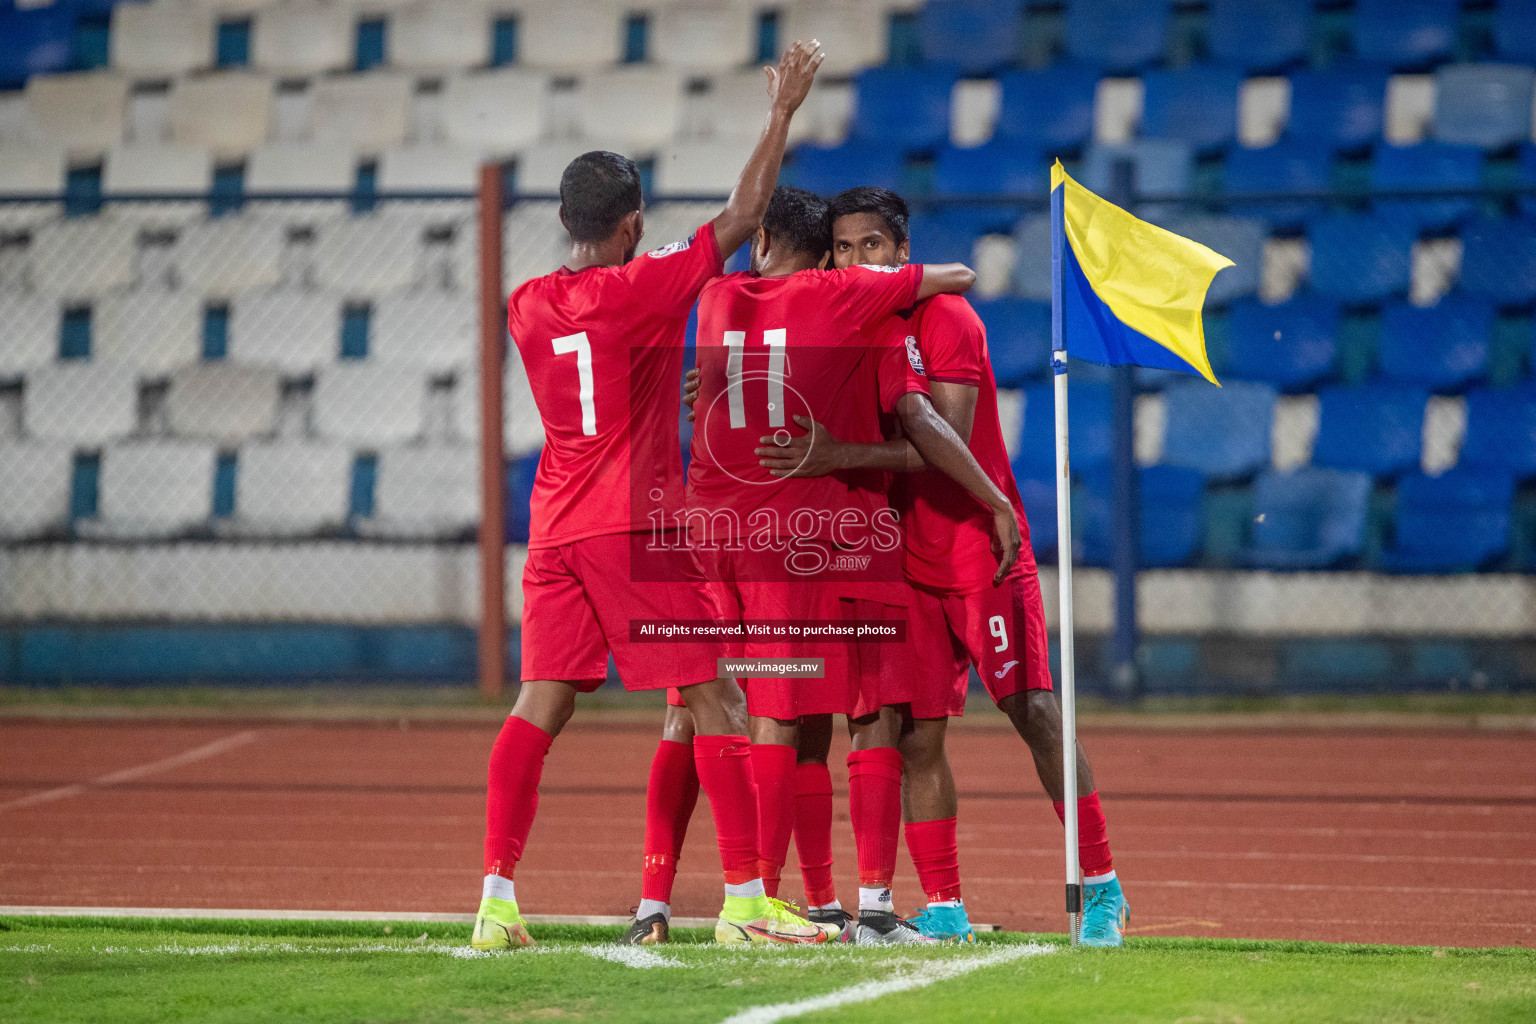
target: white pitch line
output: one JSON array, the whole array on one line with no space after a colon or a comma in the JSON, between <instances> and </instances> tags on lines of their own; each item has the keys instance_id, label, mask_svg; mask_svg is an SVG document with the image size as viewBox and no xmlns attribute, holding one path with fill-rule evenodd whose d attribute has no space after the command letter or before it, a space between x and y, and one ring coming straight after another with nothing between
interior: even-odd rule
<instances>
[{"instance_id":1,"label":"white pitch line","mask_svg":"<svg viewBox=\"0 0 1536 1024\"><path fill-rule=\"evenodd\" d=\"M636 946L608 946L590 945L581 947L582 952L594 958L637 969L646 969L662 967L683 967L683 963L675 958L658 954L652 951Z\"/></svg>"},{"instance_id":2,"label":"white pitch line","mask_svg":"<svg viewBox=\"0 0 1536 1024\"><path fill-rule=\"evenodd\" d=\"M114 786L211 757L250 743L260 735L261 730L245 730L156 761L116 771L85 782L58 787L0 804L0 812L19 809L83 794L91 789Z\"/></svg>"},{"instance_id":3,"label":"white pitch line","mask_svg":"<svg viewBox=\"0 0 1536 1024\"><path fill-rule=\"evenodd\" d=\"M96 907L16 905L0 907L0 916L26 916L179 919L376 922L452 923L473 924L477 915L470 913L277 909L173 908ZM524 918L532 924L620 926L630 924L631 916L524 914ZM672 922L675 927L713 927L718 919L711 917L673 917Z\"/></svg>"},{"instance_id":4,"label":"white pitch line","mask_svg":"<svg viewBox=\"0 0 1536 1024\"><path fill-rule=\"evenodd\" d=\"M866 981L822 995L791 1002L752 1007L726 1018L722 1024L766 1024L848 1004L869 1001L900 992L923 988L938 982L953 979L981 969L1053 952L1058 947L1033 943L1003 947L983 954L936 960L910 972L899 972L885 979Z\"/></svg>"}]
</instances>

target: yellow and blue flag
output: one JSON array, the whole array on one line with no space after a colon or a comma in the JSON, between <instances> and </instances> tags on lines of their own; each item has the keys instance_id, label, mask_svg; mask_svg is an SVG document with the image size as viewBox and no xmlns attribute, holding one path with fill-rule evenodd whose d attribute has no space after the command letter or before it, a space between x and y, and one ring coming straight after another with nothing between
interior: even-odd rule
<instances>
[{"instance_id":1,"label":"yellow and blue flag","mask_svg":"<svg viewBox=\"0 0 1536 1024\"><path fill-rule=\"evenodd\" d=\"M1051 170L1052 256L1060 286L1054 287L1053 348L1072 356L1107 365L1131 364L1198 374L1218 385L1207 358L1201 315L1206 293L1216 273L1234 262L1203 245L1146 222L1095 195L1068 176L1058 160ZM1059 361L1058 372L1064 372L1064 361Z\"/></svg>"}]
</instances>

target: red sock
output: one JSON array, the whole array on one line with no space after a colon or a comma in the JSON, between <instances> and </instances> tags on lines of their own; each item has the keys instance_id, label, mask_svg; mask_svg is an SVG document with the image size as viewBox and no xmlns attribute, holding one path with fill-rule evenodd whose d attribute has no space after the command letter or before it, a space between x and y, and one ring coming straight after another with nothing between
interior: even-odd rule
<instances>
[{"instance_id":1,"label":"red sock","mask_svg":"<svg viewBox=\"0 0 1536 1024\"><path fill-rule=\"evenodd\" d=\"M795 774L795 813L793 830L809 907L824 906L836 900L832 871L833 858L831 840L832 815L833 811L831 774L826 763L797 764Z\"/></svg>"},{"instance_id":2,"label":"red sock","mask_svg":"<svg viewBox=\"0 0 1536 1024\"><path fill-rule=\"evenodd\" d=\"M552 736L536 726L518 717L508 717L493 746L489 761L484 858L485 873L498 875L510 879L522 854L538 806L538 787L546 754L552 742Z\"/></svg>"},{"instance_id":3,"label":"red sock","mask_svg":"<svg viewBox=\"0 0 1536 1024\"><path fill-rule=\"evenodd\" d=\"M894 748L880 748L851 751L847 759L850 778L849 803L856 846L861 888L889 888L894 874L901 822L901 754Z\"/></svg>"},{"instance_id":4,"label":"red sock","mask_svg":"<svg viewBox=\"0 0 1536 1024\"><path fill-rule=\"evenodd\" d=\"M1081 870L1084 876L1091 877L1107 874L1113 870L1112 856L1107 838L1107 822L1101 806L1098 792L1094 792L1078 799L1079 853ZM1053 806L1059 819L1064 822L1064 803L1053 802Z\"/></svg>"},{"instance_id":5,"label":"red sock","mask_svg":"<svg viewBox=\"0 0 1536 1024\"><path fill-rule=\"evenodd\" d=\"M681 850L690 818L697 802L699 782L695 768L692 744L663 739L659 742L648 781L642 888L642 898L669 903Z\"/></svg>"},{"instance_id":6,"label":"red sock","mask_svg":"<svg viewBox=\"0 0 1536 1024\"><path fill-rule=\"evenodd\" d=\"M961 899L961 892L957 838L957 819L951 818L909 823L905 825L906 842L915 867L919 882L930 903Z\"/></svg>"},{"instance_id":7,"label":"red sock","mask_svg":"<svg viewBox=\"0 0 1536 1024\"><path fill-rule=\"evenodd\" d=\"M753 744L750 751L754 779L757 790L758 840L759 844L758 861L767 896L777 896L782 868L785 862L793 824L793 784L795 769L796 747L774 744Z\"/></svg>"},{"instance_id":8,"label":"red sock","mask_svg":"<svg viewBox=\"0 0 1536 1024\"><path fill-rule=\"evenodd\" d=\"M748 738L740 735L695 736L694 755L699 782L709 801L715 823L723 871L726 884L743 884L759 878L757 859L758 844L756 802Z\"/></svg>"}]
</instances>

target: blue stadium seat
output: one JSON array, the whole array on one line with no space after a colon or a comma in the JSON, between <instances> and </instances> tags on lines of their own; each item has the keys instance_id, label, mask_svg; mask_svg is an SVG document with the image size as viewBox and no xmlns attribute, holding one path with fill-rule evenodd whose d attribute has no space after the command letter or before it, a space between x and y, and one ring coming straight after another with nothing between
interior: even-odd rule
<instances>
[{"instance_id":1,"label":"blue stadium seat","mask_svg":"<svg viewBox=\"0 0 1536 1024\"><path fill-rule=\"evenodd\" d=\"M938 212L914 214L910 219L909 230L914 258L924 262L937 263L961 262L968 264L973 263L973 250L976 237L981 233L976 209L944 209Z\"/></svg>"},{"instance_id":2,"label":"blue stadium seat","mask_svg":"<svg viewBox=\"0 0 1536 1024\"><path fill-rule=\"evenodd\" d=\"M1264 246L1269 234L1266 225L1257 219L1209 215L1170 218L1150 217L1154 222L1171 231L1205 245L1233 261L1234 265L1218 271L1209 289L1206 301L1208 307L1221 306L1239 297L1254 294L1259 288Z\"/></svg>"},{"instance_id":3,"label":"blue stadium seat","mask_svg":"<svg viewBox=\"0 0 1536 1024\"><path fill-rule=\"evenodd\" d=\"M1507 474L1476 469L1456 468L1437 478L1418 474L1404 478L1397 487L1397 503L1393 521L1394 541L1381 555L1382 568L1393 572L1438 573L1477 570L1505 553L1509 547L1512 520L1513 482Z\"/></svg>"},{"instance_id":4,"label":"blue stadium seat","mask_svg":"<svg viewBox=\"0 0 1536 1024\"><path fill-rule=\"evenodd\" d=\"M1536 218L1515 218L1474 222L1462 228L1463 253L1459 282L1460 289L1470 294L1487 298L1501 305L1524 305L1536 298Z\"/></svg>"},{"instance_id":5,"label":"blue stadium seat","mask_svg":"<svg viewBox=\"0 0 1536 1024\"><path fill-rule=\"evenodd\" d=\"M1330 189L1333 153L1325 144L1309 141L1283 141L1269 147L1257 149L1234 147L1226 155L1224 190L1228 195L1280 195L1292 193L1324 193ZM1280 230L1295 230L1323 210L1322 200L1312 201L1232 203L1231 212L1263 217Z\"/></svg>"},{"instance_id":6,"label":"blue stadium seat","mask_svg":"<svg viewBox=\"0 0 1536 1024\"><path fill-rule=\"evenodd\" d=\"M1162 459L1163 464L1196 470L1208 478L1240 479L1266 468L1270 462L1273 414L1278 394L1268 384L1228 380L1220 390L1203 381L1174 384L1164 391L1165 432Z\"/></svg>"},{"instance_id":7,"label":"blue stadium seat","mask_svg":"<svg viewBox=\"0 0 1536 1024\"><path fill-rule=\"evenodd\" d=\"M1416 469L1420 463L1427 392L1419 388L1391 383L1370 383L1356 386L1323 388L1319 393L1319 424L1312 455L1312 464L1321 467L1359 471L1378 477L1396 476Z\"/></svg>"},{"instance_id":8,"label":"blue stadium seat","mask_svg":"<svg viewBox=\"0 0 1536 1024\"><path fill-rule=\"evenodd\" d=\"M45 6L20 7L13 3L0 4L0 88L9 89L22 87L28 77L37 74L50 74L71 70L73 34L79 11L78 4L57 0Z\"/></svg>"},{"instance_id":9,"label":"blue stadium seat","mask_svg":"<svg viewBox=\"0 0 1536 1024\"><path fill-rule=\"evenodd\" d=\"M1232 143L1237 135L1238 94L1243 78L1238 71L1222 67L1202 66L1173 71L1155 70L1143 75L1144 99L1141 134L1147 137L1180 140L1203 152L1215 151Z\"/></svg>"},{"instance_id":10,"label":"blue stadium seat","mask_svg":"<svg viewBox=\"0 0 1536 1024\"><path fill-rule=\"evenodd\" d=\"M798 187L823 195L831 195L848 188L861 185L876 185L896 191L901 191L904 159L900 151L893 147L857 142L850 142L832 147L801 145L795 149L793 164L786 169L789 181Z\"/></svg>"},{"instance_id":11,"label":"blue stadium seat","mask_svg":"<svg viewBox=\"0 0 1536 1024\"><path fill-rule=\"evenodd\" d=\"M1288 0L1210 0L1206 38L1212 56L1216 61L1254 72L1271 72L1282 69L1305 58L1309 50L1311 23L1311 5Z\"/></svg>"},{"instance_id":12,"label":"blue stadium seat","mask_svg":"<svg viewBox=\"0 0 1536 1024\"><path fill-rule=\"evenodd\" d=\"M1049 174L1047 164L1038 150L1011 142L994 141L975 148L946 147L938 153L934 170L933 190L937 196L965 196L992 195L1042 197L1049 189Z\"/></svg>"},{"instance_id":13,"label":"blue stadium seat","mask_svg":"<svg viewBox=\"0 0 1536 1024\"><path fill-rule=\"evenodd\" d=\"M1536 386L1528 383L1524 387L1509 389L1479 389L1468 393L1467 400L1467 426L1457 465L1499 471L1522 479L1536 478Z\"/></svg>"},{"instance_id":14,"label":"blue stadium seat","mask_svg":"<svg viewBox=\"0 0 1536 1024\"><path fill-rule=\"evenodd\" d=\"M1527 187L1536 187L1536 145L1528 143L1520 147L1517 162L1517 181L1519 185ZM1536 194L1530 194L1521 198L1518 203L1521 212L1529 217L1536 218Z\"/></svg>"},{"instance_id":15,"label":"blue stadium seat","mask_svg":"<svg viewBox=\"0 0 1536 1024\"><path fill-rule=\"evenodd\" d=\"M1011 72L1000 77L1001 98L993 138L1039 148L1050 153L1076 151L1092 137L1098 74L1090 68L1066 65L1058 65L1044 70Z\"/></svg>"},{"instance_id":16,"label":"blue stadium seat","mask_svg":"<svg viewBox=\"0 0 1536 1024\"><path fill-rule=\"evenodd\" d=\"M1266 305L1256 300L1243 300L1234 304L1230 312L1227 355L1221 372L1238 378L1266 382L1286 392L1307 390L1329 376L1333 367L1340 316L1337 304L1321 296L1304 294L1277 305Z\"/></svg>"},{"instance_id":17,"label":"blue stadium seat","mask_svg":"<svg viewBox=\"0 0 1536 1024\"><path fill-rule=\"evenodd\" d=\"M860 72L855 81L856 96L851 125L851 138L867 142L883 142L908 151L935 149L949 140L951 94L957 75L952 67L934 66L918 68L876 67Z\"/></svg>"},{"instance_id":18,"label":"blue stadium seat","mask_svg":"<svg viewBox=\"0 0 1536 1024\"><path fill-rule=\"evenodd\" d=\"M1088 189L1107 197L1113 185L1113 167L1118 160L1129 160L1134 167L1135 187L1138 194L1146 196L1182 196L1188 194L1192 186L1195 158L1194 152L1188 144L1180 141L1156 139L1138 139L1126 143L1090 145L1085 154L1082 182Z\"/></svg>"},{"instance_id":19,"label":"blue stadium seat","mask_svg":"<svg viewBox=\"0 0 1536 1024\"><path fill-rule=\"evenodd\" d=\"M1529 67L1503 64L1455 64L1442 67L1436 72L1436 91L1432 133L1442 142L1497 149L1529 140L1531 133L1534 71Z\"/></svg>"},{"instance_id":20,"label":"blue stadium seat","mask_svg":"<svg viewBox=\"0 0 1536 1024\"><path fill-rule=\"evenodd\" d=\"M1260 568L1298 570L1328 568L1359 554L1363 546L1371 482L1366 474L1307 467L1288 473L1265 472L1256 481L1253 504L1254 520L1252 543L1243 553L1244 562Z\"/></svg>"},{"instance_id":21,"label":"blue stadium seat","mask_svg":"<svg viewBox=\"0 0 1536 1024\"><path fill-rule=\"evenodd\" d=\"M1138 477L1140 493L1140 565L1159 569L1187 565L1196 557L1203 532L1204 477L1195 470L1163 465L1139 469ZM1114 536L1113 480L1111 468L1105 464L1084 475L1083 485L1075 495L1082 527L1082 560L1089 565L1107 566L1112 559Z\"/></svg>"},{"instance_id":22,"label":"blue stadium seat","mask_svg":"<svg viewBox=\"0 0 1536 1024\"><path fill-rule=\"evenodd\" d=\"M1020 463L1016 460L1011 467L1024 509L1030 535L1030 546L1037 560L1042 560L1051 556L1057 547L1058 536L1054 474L1050 473L1043 477L1032 477L1025 474Z\"/></svg>"},{"instance_id":23,"label":"blue stadium seat","mask_svg":"<svg viewBox=\"0 0 1536 1024\"><path fill-rule=\"evenodd\" d=\"M1475 190L1480 186L1483 160L1481 151L1475 147L1432 142L1408 146L1381 145L1374 152L1371 174L1371 188L1381 191ZM1445 199L1379 199L1372 205L1379 216L1403 223L1417 230L1441 231L1470 216L1476 207L1471 198Z\"/></svg>"},{"instance_id":24,"label":"blue stadium seat","mask_svg":"<svg viewBox=\"0 0 1536 1024\"><path fill-rule=\"evenodd\" d=\"M1313 222L1307 231L1311 245L1310 288L1347 303L1370 303L1407 292L1411 277L1411 251L1417 233L1403 222L1365 215L1343 214L1324 218Z\"/></svg>"},{"instance_id":25,"label":"blue stadium seat","mask_svg":"<svg viewBox=\"0 0 1536 1024\"><path fill-rule=\"evenodd\" d=\"M1319 71L1302 70L1291 74L1291 104L1285 134L1288 139L1309 141L1329 145L1336 150L1351 151L1369 146L1382 137L1386 88L1388 75L1380 70L1363 67L1350 67Z\"/></svg>"},{"instance_id":26,"label":"blue stadium seat","mask_svg":"<svg viewBox=\"0 0 1536 1024\"><path fill-rule=\"evenodd\" d=\"M1016 56L1022 22L1022 0L927 0L918 15L918 30L925 61L954 64L967 73L983 73L993 71L1012 62Z\"/></svg>"},{"instance_id":27,"label":"blue stadium seat","mask_svg":"<svg viewBox=\"0 0 1536 1024\"><path fill-rule=\"evenodd\" d=\"M1068 407L1070 422L1070 458L1074 470L1085 471L1107 460L1112 450L1111 419L1111 390L1109 384L1093 381L1070 380L1069 384ZM1054 403L1053 384L1047 383L1025 388L1025 407L1019 442L1015 448L1014 466L1025 476L1048 479L1054 475Z\"/></svg>"},{"instance_id":28,"label":"blue stadium seat","mask_svg":"<svg viewBox=\"0 0 1536 1024\"><path fill-rule=\"evenodd\" d=\"M1025 299L998 298L987 300L974 300L972 304L986 328L988 350L994 375L1000 387L1019 387L1031 379L1037 379L1048 373L1051 347L1050 306L1045 303Z\"/></svg>"},{"instance_id":29,"label":"blue stadium seat","mask_svg":"<svg viewBox=\"0 0 1536 1024\"><path fill-rule=\"evenodd\" d=\"M1529 63L1536 62L1536 0L1498 0L1494 23L1494 37L1497 52L1502 58Z\"/></svg>"},{"instance_id":30,"label":"blue stadium seat","mask_svg":"<svg viewBox=\"0 0 1536 1024\"><path fill-rule=\"evenodd\" d=\"M1356 56L1364 60L1386 64L1400 70L1423 68L1451 55L1457 36L1458 0L1356 0L1352 36Z\"/></svg>"},{"instance_id":31,"label":"blue stadium seat","mask_svg":"<svg viewBox=\"0 0 1536 1024\"><path fill-rule=\"evenodd\" d=\"M1170 0L1069 0L1065 20L1067 53L1071 60L1113 72L1138 70L1161 59L1166 48L1171 21Z\"/></svg>"},{"instance_id":32,"label":"blue stadium seat","mask_svg":"<svg viewBox=\"0 0 1536 1024\"><path fill-rule=\"evenodd\" d=\"M1458 391L1486 375L1495 310L1486 301L1451 294L1432 307L1417 307L1403 303L1390 304L1383 312L1379 344L1379 353L1382 376L1389 380L1422 386L1436 392Z\"/></svg>"},{"instance_id":33,"label":"blue stadium seat","mask_svg":"<svg viewBox=\"0 0 1536 1024\"><path fill-rule=\"evenodd\" d=\"M540 456L539 451L528 455L510 460L508 464L507 475L508 502L507 509L507 538L509 542L527 543L529 537L531 494Z\"/></svg>"}]
</instances>

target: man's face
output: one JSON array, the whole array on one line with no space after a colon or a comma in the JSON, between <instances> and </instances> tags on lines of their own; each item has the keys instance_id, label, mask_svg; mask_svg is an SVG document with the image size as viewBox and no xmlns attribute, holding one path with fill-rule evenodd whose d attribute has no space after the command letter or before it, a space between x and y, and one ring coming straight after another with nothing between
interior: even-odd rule
<instances>
[{"instance_id":1,"label":"man's face","mask_svg":"<svg viewBox=\"0 0 1536 1024\"><path fill-rule=\"evenodd\" d=\"M839 216L833 224L833 262L838 269L859 265L898 266L905 265L909 258L909 243L904 241L898 245L884 218L875 213L857 213Z\"/></svg>"}]
</instances>

